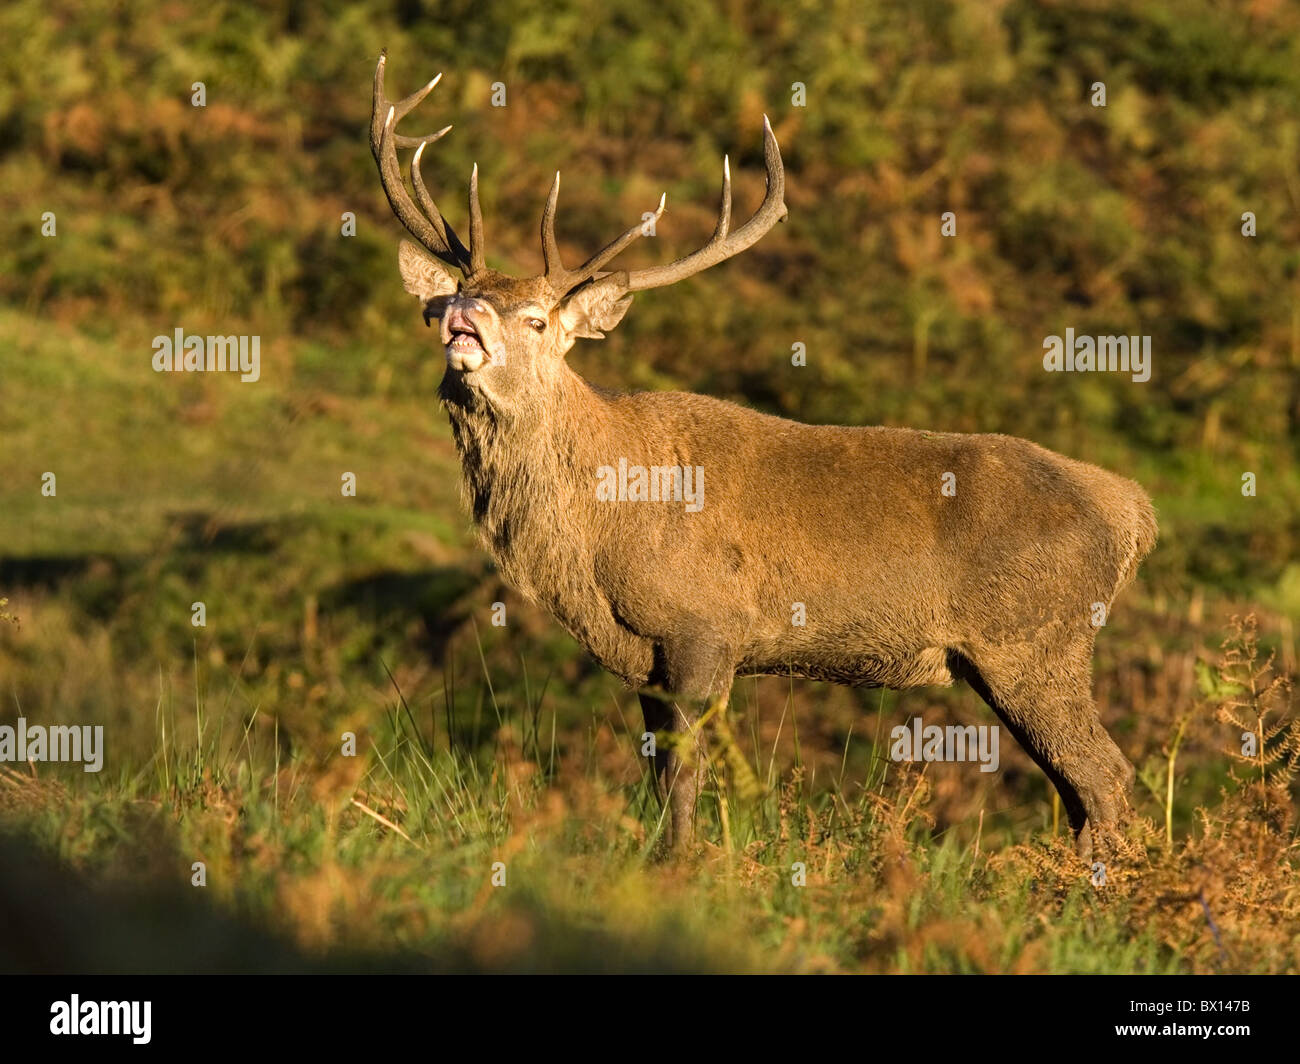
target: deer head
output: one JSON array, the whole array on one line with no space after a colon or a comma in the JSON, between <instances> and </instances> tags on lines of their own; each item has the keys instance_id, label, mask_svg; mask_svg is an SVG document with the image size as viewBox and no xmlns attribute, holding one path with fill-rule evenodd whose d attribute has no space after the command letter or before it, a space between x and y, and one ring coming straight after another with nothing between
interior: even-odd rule
<instances>
[{"instance_id":1,"label":"deer head","mask_svg":"<svg viewBox=\"0 0 1300 1064\"><path fill-rule=\"evenodd\" d=\"M396 216L420 245L402 241L398 261L406 290L421 300L426 325L437 320L447 360L447 382L500 409L523 403L560 374L564 356L578 337L599 339L621 321L637 291L666 286L716 264L750 247L786 215L782 158L769 122L763 118L767 193L755 214L739 230L731 231L731 185L729 163L724 159L720 213L713 235L702 248L667 265L638 270L606 270L607 265L648 229L649 221L636 224L572 270L563 265L554 231L560 179L557 172L542 215L541 236L544 271L540 276L517 279L487 267L476 165L469 183L469 239L467 247L443 217L421 178L421 160L424 148L442 138L452 127L421 137L399 136L395 126L440 82L440 74L415 93L393 104L384 93L386 53L380 55L375 77L370 141L385 193ZM407 190L397 159L397 148L415 148L409 170L415 200ZM665 211L666 197L661 197L655 220Z\"/></svg>"}]
</instances>

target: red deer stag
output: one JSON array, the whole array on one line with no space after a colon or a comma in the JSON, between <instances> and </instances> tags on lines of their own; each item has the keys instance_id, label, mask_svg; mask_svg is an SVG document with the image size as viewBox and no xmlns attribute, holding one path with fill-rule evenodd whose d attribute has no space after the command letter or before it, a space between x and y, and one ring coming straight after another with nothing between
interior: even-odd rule
<instances>
[{"instance_id":1,"label":"red deer stag","mask_svg":"<svg viewBox=\"0 0 1300 1064\"><path fill-rule=\"evenodd\" d=\"M644 230L638 223L572 270L563 266L555 234L558 173L540 219L544 274L519 280L487 267L476 168L470 180L468 246L444 219L421 178L421 153L451 128L423 137L401 136L395 128L439 80L394 104L384 95L385 55L374 78L371 145L390 206L424 251L403 240L398 259L405 289L420 300L426 325L437 318L447 368L439 389L463 467L464 493L484 543L505 578L527 598L545 605L604 668L640 690L647 729L664 735L654 760L658 786L669 798L669 838L691 834L704 767L696 724L702 706L727 698L736 675L773 674L894 688L968 681L1060 791L1081 855L1090 856L1093 839L1116 830L1131 792L1134 770L1100 724L1090 690L1095 624L1156 541L1152 503L1136 483L1017 438L888 428L809 426L701 395L678 393L605 394L586 383L564 360L577 338L599 339L623 319L634 293L675 283L748 249L785 216L783 164L774 134L764 119L766 195L751 219L732 230L730 169L725 166L717 227L702 248L669 264L632 271L608 267ZM396 157L398 148L414 148L408 192Z\"/></svg>"}]
</instances>

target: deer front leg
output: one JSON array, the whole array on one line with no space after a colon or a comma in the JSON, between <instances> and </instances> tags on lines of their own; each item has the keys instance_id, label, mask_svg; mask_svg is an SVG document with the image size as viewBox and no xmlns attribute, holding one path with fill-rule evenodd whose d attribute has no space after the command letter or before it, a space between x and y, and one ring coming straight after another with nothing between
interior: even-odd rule
<instances>
[{"instance_id":1,"label":"deer front leg","mask_svg":"<svg viewBox=\"0 0 1300 1064\"><path fill-rule=\"evenodd\" d=\"M640 699L647 731L657 733L654 760L655 787L666 817L662 838L668 849L679 850L694 836L696 811L699 794L704 785L707 766L700 735L695 726L699 717L693 706L694 700L664 697L642 693Z\"/></svg>"},{"instance_id":2,"label":"deer front leg","mask_svg":"<svg viewBox=\"0 0 1300 1064\"><path fill-rule=\"evenodd\" d=\"M684 649L675 653L665 650L656 671L659 685L673 694L641 694L640 699L648 730L662 734L666 741L656 743L655 764L656 788L662 802L666 803L668 820L664 837L669 848L680 852L695 836L698 800L707 778L708 759L700 722L701 715L716 703L715 712L725 712L735 668L721 663L722 655L697 639L681 644Z\"/></svg>"}]
</instances>

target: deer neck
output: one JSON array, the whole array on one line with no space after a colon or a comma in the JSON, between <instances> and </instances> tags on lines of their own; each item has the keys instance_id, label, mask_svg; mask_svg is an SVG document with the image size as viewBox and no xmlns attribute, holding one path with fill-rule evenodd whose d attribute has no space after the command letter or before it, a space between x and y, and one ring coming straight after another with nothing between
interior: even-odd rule
<instances>
[{"instance_id":1,"label":"deer neck","mask_svg":"<svg viewBox=\"0 0 1300 1064\"><path fill-rule=\"evenodd\" d=\"M590 573L590 540L597 525L594 474L597 453L617 453L612 445L608 405L583 379L563 365L550 397L519 412L502 410L485 401L480 392L470 396L444 382L440 395L447 410L463 471L462 491L485 547L493 556L503 576L524 595L559 609L558 589L570 583L577 572Z\"/></svg>"}]
</instances>

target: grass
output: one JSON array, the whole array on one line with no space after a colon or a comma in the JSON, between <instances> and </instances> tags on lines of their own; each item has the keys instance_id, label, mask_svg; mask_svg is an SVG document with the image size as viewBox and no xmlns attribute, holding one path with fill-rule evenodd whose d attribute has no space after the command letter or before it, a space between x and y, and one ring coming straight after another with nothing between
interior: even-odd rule
<instances>
[{"instance_id":1,"label":"grass","mask_svg":"<svg viewBox=\"0 0 1300 1064\"><path fill-rule=\"evenodd\" d=\"M0 825L62 863L51 875L56 896L108 909L159 895L162 914L146 922L144 950L124 955L111 932L87 935L74 956L50 963L92 970L163 969L603 971L1134 972L1295 971L1300 909L1290 787L1300 742L1283 681L1260 655L1253 627L1238 628L1177 735L1198 736L1244 719L1267 740L1239 778L1225 777L1219 798L1196 809L1197 824L1166 839L1154 819L1139 818L1101 886L1048 823L1024 835L1025 813L994 799L971 828L961 766L893 764L877 735L845 738L839 760L806 756L819 742L791 700L772 721L743 697L726 728L709 727L712 770L698 843L685 861L663 861L656 843L663 819L639 757L640 726L627 693L583 720L562 719L546 690L493 674L484 654L479 675L414 700L392 686L380 721L358 713L353 757L342 754L351 728L287 750L278 723L242 705L238 668L191 659L192 683L158 692L150 743L100 776L44 765L0 773ZM225 920L243 952L173 952L155 943ZM40 966L18 943L0 955L8 968ZM1169 792L1182 800L1193 779L1183 773ZM10 891L20 916L37 898ZM1139 795L1139 812L1159 818L1159 805ZM867 763L865 773L849 770L850 750ZM204 865L204 887L191 886L196 861Z\"/></svg>"}]
</instances>

